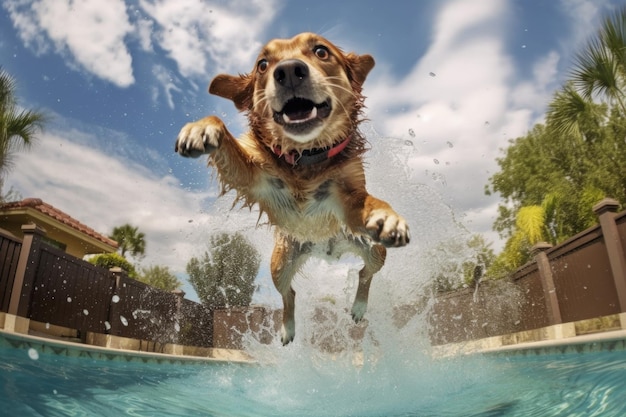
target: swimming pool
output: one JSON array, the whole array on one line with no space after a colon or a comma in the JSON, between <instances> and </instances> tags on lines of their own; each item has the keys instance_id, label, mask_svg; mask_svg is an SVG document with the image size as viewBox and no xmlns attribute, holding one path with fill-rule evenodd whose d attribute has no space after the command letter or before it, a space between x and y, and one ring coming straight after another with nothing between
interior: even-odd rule
<instances>
[{"instance_id":1,"label":"swimming pool","mask_svg":"<svg viewBox=\"0 0 626 417\"><path fill-rule=\"evenodd\" d=\"M232 363L198 360L187 361L159 355L121 354L11 335L0 334L0 381L1 415L16 416L379 416L626 416L626 352L624 340L612 340L574 347L554 347L549 349L479 354L436 359L421 345L409 351L404 348L354 366L354 354L327 355L298 344L285 348L274 346L266 347L266 363Z\"/></svg>"}]
</instances>

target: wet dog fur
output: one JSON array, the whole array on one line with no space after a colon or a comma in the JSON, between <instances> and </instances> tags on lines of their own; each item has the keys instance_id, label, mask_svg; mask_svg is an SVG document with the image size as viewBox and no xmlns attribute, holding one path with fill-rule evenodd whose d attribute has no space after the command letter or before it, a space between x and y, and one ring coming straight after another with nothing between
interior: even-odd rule
<instances>
[{"instance_id":1,"label":"wet dog fur","mask_svg":"<svg viewBox=\"0 0 626 417\"><path fill-rule=\"evenodd\" d=\"M275 228L275 244L271 259L272 279L283 300L282 344L293 341L295 334L295 292L291 285L292 278L304 264L320 247L327 255L338 258L349 251L363 259L356 296L351 311L354 321L359 322L365 314L372 276L384 265L387 247L398 247L407 244L410 239L408 224L387 203L370 195L366 189L363 159L368 144L358 128L363 106L362 86L375 61L370 55L345 54L328 40L316 34L302 33L290 39L274 39L262 49L251 72L243 75L218 75L211 82L209 92L233 101L237 109L246 113L249 121L249 131L236 140L217 116L210 116L184 126L177 137L175 149L181 156L192 157L208 154L209 164L216 171L223 193L234 190L244 206L257 206Z\"/></svg>"}]
</instances>

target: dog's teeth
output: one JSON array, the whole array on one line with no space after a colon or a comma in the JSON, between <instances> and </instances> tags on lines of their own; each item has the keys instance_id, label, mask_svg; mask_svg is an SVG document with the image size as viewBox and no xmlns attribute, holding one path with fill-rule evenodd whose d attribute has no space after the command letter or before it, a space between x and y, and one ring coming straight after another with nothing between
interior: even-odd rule
<instances>
[{"instance_id":1,"label":"dog's teeth","mask_svg":"<svg viewBox=\"0 0 626 417\"><path fill-rule=\"evenodd\" d=\"M282 114L283 120L286 124L294 123L303 123L316 118L318 113L317 107L314 107L306 118L293 120L285 113Z\"/></svg>"}]
</instances>

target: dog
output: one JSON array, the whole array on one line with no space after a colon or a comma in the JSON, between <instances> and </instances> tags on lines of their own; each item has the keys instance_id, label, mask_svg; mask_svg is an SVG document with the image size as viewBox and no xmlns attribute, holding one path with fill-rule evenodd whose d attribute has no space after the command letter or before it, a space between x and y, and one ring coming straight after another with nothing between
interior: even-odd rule
<instances>
[{"instance_id":1,"label":"dog","mask_svg":"<svg viewBox=\"0 0 626 417\"><path fill-rule=\"evenodd\" d=\"M387 248L405 246L410 240L409 228L404 218L397 214L388 203L367 193L363 162L363 156L369 146L358 128L364 105L362 85L375 63L371 55L345 54L328 40L314 33L302 33L290 39L274 39L263 47L251 72L243 75L217 75L210 84L209 93L231 100L239 111L246 112L249 123L249 131L236 140L217 116L209 116L183 126L176 140L175 151L186 158L208 154L209 166L215 169L223 194L231 190L236 191L236 201L247 207L257 206L275 229L275 244L271 258L271 276L283 302L281 340L284 346L294 340L295 332L295 292L291 285L292 279L309 257L318 253L338 259L342 254L350 252L362 258L364 265L360 271L357 291L351 311L352 319L358 323L366 312L371 279L384 265Z\"/></svg>"}]
</instances>

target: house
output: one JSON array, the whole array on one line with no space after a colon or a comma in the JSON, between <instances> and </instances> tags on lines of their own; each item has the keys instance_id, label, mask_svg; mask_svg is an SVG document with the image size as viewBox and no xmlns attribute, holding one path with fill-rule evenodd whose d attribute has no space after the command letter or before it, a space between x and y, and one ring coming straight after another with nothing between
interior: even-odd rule
<instances>
[{"instance_id":1,"label":"house","mask_svg":"<svg viewBox=\"0 0 626 417\"><path fill-rule=\"evenodd\" d=\"M19 201L0 204L0 228L5 230L19 238L23 238L21 226L27 224L35 224L46 230L45 242L64 251L73 256L82 259L85 255L116 252L118 246L117 242L85 225L62 211L37 198L29 198Z\"/></svg>"}]
</instances>

